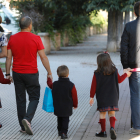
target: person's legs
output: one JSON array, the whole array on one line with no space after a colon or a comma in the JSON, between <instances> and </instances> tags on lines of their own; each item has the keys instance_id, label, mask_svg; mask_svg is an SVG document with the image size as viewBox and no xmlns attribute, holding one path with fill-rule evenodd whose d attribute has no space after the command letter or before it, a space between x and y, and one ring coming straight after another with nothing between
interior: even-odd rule
<instances>
[{"instance_id":1,"label":"person's legs","mask_svg":"<svg viewBox=\"0 0 140 140\"><path fill-rule=\"evenodd\" d=\"M68 138L67 135L69 123L69 117L62 117L62 122L61 135L61 139L67 139Z\"/></svg>"},{"instance_id":2,"label":"person's legs","mask_svg":"<svg viewBox=\"0 0 140 140\"><path fill-rule=\"evenodd\" d=\"M99 122L101 126L101 132L100 133L96 133L96 136L99 137L107 137L106 130L106 112L100 112L100 118Z\"/></svg>"},{"instance_id":3,"label":"person's legs","mask_svg":"<svg viewBox=\"0 0 140 140\"><path fill-rule=\"evenodd\" d=\"M68 130L69 122L69 117L62 117L62 126L61 133L67 134Z\"/></svg>"},{"instance_id":4,"label":"person's legs","mask_svg":"<svg viewBox=\"0 0 140 140\"><path fill-rule=\"evenodd\" d=\"M25 131L25 129L22 123L22 119L25 117L26 111L26 99L25 86L23 81L22 78L21 74L13 72L13 78L15 87L16 99L17 107L17 111L19 123L21 127L22 130Z\"/></svg>"},{"instance_id":5,"label":"person's legs","mask_svg":"<svg viewBox=\"0 0 140 140\"><path fill-rule=\"evenodd\" d=\"M101 124L101 131L104 132L106 131L106 112L100 112L100 119L99 123Z\"/></svg>"},{"instance_id":6,"label":"person's legs","mask_svg":"<svg viewBox=\"0 0 140 140\"><path fill-rule=\"evenodd\" d=\"M0 122L0 128L2 128L2 124Z\"/></svg>"},{"instance_id":7,"label":"person's legs","mask_svg":"<svg viewBox=\"0 0 140 140\"><path fill-rule=\"evenodd\" d=\"M35 113L35 112L37 108L38 102L39 104L40 92L40 87L38 77L39 76L37 72L36 74L24 74L22 75L24 80L25 86L27 90L27 92L29 96L29 102L30 100L27 110L27 112L23 120L22 119L22 123L24 127L27 134L32 135L33 135L33 132L31 126L31 122Z\"/></svg>"},{"instance_id":8,"label":"person's legs","mask_svg":"<svg viewBox=\"0 0 140 140\"><path fill-rule=\"evenodd\" d=\"M117 137L115 130L115 122L116 120L115 115L115 111L108 111L108 114L110 122L110 135L111 139L116 139Z\"/></svg>"},{"instance_id":9,"label":"person's legs","mask_svg":"<svg viewBox=\"0 0 140 140\"><path fill-rule=\"evenodd\" d=\"M62 117L57 117L57 122L58 126L57 127L58 131L58 135L61 136L62 124Z\"/></svg>"},{"instance_id":10,"label":"person's legs","mask_svg":"<svg viewBox=\"0 0 140 140\"><path fill-rule=\"evenodd\" d=\"M140 130L140 72L133 72L130 78L129 78L130 94L131 95L130 98L131 112L131 116L133 124L133 128L136 129Z\"/></svg>"},{"instance_id":11,"label":"person's legs","mask_svg":"<svg viewBox=\"0 0 140 140\"><path fill-rule=\"evenodd\" d=\"M32 120L38 105L40 96L40 90L39 79L38 81L39 74L37 73L35 74L26 74L24 80L26 84L27 94L28 92L29 98L29 102L30 100L27 110L27 112L24 118L25 119L26 119L30 124Z\"/></svg>"},{"instance_id":12,"label":"person's legs","mask_svg":"<svg viewBox=\"0 0 140 140\"><path fill-rule=\"evenodd\" d=\"M1 97L0 100L0 108L2 108L1 101ZM0 122L0 127L1 129L2 125Z\"/></svg>"},{"instance_id":13,"label":"person's legs","mask_svg":"<svg viewBox=\"0 0 140 140\"><path fill-rule=\"evenodd\" d=\"M115 128L115 122L116 120L115 115L115 111L108 111L108 114L110 122L110 127Z\"/></svg>"}]
</instances>

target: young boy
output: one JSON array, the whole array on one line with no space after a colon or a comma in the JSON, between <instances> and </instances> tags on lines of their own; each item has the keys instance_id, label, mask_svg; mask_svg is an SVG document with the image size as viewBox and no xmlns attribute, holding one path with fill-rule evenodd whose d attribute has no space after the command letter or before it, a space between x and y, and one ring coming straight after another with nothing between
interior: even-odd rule
<instances>
[{"instance_id":1,"label":"young boy","mask_svg":"<svg viewBox=\"0 0 140 140\"><path fill-rule=\"evenodd\" d=\"M61 136L61 139L65 139L69 138L67 136L69 121L69 116L71 116L73 111L72 112L72 108L76 109L78 105L78 103L77 92L74 84L70 81L68 77L69 75L69 70L67 66L63 65L61 66L59 66L57 70L57 74L59 78L57 82L56 80L53 84L50 78L48 77L47 83L48 85L52 90L53 101L54 109L54 115L58 116L57 117L58 127L57 126L58 131L58 135Z\"/></svg>"}]
</instances>

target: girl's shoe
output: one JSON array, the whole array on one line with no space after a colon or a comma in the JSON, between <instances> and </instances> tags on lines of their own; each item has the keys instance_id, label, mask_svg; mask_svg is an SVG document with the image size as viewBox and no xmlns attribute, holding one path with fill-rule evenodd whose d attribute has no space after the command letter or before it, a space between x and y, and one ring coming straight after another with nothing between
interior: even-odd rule
<instances>
[{"instance_id":1,"label":"girl's shoe","mask_svg":"<svg viewBox=\"0 0 140 140\"><path fill-rule=\"evenodd\" d=\"M2 124L0 124L0 129L2 126Z\"/></svg>"},{"instance_id":2,"label":"girl's shoe","mask_svg":"<svg viewBox=\"0 0 140 140\"><path fill-rule=\"evenodd\" d=\"M117 137L115 130L112 126L110 129L110 135L111 139L114 139L115 140Z\"/></svg>"},{"instance_id":3,"label":"girl's shoe","mask_svg":"<svg viewBox=\"0 0 140 140\"><path fill-rule=\"evenodd\" d=\"M105 130L104 132L96 133L95 136L98 137L107 137L107 134Z\"/></svg>"}]
</instances>

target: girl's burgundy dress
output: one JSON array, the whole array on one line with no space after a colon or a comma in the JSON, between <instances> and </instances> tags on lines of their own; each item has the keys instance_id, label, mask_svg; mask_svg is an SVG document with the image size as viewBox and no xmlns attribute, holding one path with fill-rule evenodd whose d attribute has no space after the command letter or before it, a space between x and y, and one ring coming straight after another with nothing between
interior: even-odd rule
<instances>
[{"instance_id":1,"label":"girl's burgundy dress","mask_svg":"<svg viewBox=\"0 0 140 140\"><path fill-rule=\"evenodd\" d=\"M10 84L10 80L9 79L5 79L1 69L0 67L0 83L3 84ZM0 108L2 108L1 102L1 98L0 101Z\"/></svg>"}]
</instances>

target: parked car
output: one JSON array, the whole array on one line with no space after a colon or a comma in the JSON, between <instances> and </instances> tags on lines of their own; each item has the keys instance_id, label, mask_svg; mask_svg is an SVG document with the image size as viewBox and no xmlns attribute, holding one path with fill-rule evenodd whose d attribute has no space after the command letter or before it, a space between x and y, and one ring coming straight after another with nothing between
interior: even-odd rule
<instances>
[{"instance_id":1,"label":"parked car","mask_svg":"<svg viewBox=\"0 0 140 140\"><path fill-rule=\"evenodd\" d=\"M0 11L0 15L2 18L2 23L7 24L7 25L11 23L11 21L9 17L1 10Z\"/></svg>"},{"instance_id":2,"label":"parked car","mask_svg":"<svg viewBox=\"0 0 140 140\"><path fill-rule=\"evenodd\" d=\"M11 20L6 16L5 16L4 20L8 26L8 24L11 24Z\"/></svg>"}]
</instances>

